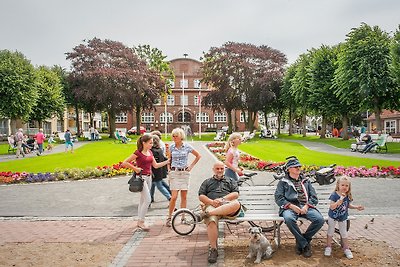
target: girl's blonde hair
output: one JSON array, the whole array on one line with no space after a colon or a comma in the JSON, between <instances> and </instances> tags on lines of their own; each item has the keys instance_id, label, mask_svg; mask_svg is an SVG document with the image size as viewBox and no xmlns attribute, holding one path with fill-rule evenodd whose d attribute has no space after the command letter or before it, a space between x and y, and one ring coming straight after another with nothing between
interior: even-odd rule
<instances>
[{"instance_id":1,"label":"girl's blonde hair","mask_svg":"<svg viewBox=\"0 0 400 267\"><path fill-rule=\"evenodd\" d=\"M172 130L171 136L176 135L177 135L182 139L180 140L185 140L186 138L186 136L184 130L181 128L176 128Z\"/></svg>"},{"instance_id":2,"label":"girl's blonde hair","mask_svg":"<svg viewBox=\"0 0 400 267\"><path fill-rule=\"evenodd\" d=\"M353 201L353 199L351 191L351 178L348 176L342 176L338 178L336 184L335 191L339 191L339 186L341 182L347 182L349 185L349 189L347 195L350 201Z\"/></svg>"},{"instance_id":3,"label":"girl's blonde hair","mask_svg":"<svg viewBox=\"0 0 400 267\"><path fill-rule=\"evenodd\" d=\"M225 151L228 151L233 145L233 140L236 139L241 139L242 137L243 136L239 133L232 133L229 137L229 138L226 144L225 145Z\"/></svg>"}]
</instances>

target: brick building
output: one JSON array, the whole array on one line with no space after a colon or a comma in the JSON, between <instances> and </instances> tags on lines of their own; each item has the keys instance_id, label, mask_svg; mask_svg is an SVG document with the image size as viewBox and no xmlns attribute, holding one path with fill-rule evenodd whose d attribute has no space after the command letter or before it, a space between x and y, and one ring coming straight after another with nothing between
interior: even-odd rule
<instances>
[{"instance_id":1,"label":"brick building","mask_svg":"<svg viewBox=\"0 0 400 267\"><path fill-rule=\"evenodd\" d=\"M170 64L175 74L175 81L172 81L172 93L165 99L160 99L155 106L155 111L143 111L141 118L141 126L144 126L148 131L157 130L170 132L177 127L190 127L191 132L197 133L201 124L201 132L212 131L228 125L227 113L225 111L219 112L214 112L199 105L201 98L205 96L213 89L204 84L200 83L202 77L201 68L202 62L188 58L178 58L170 61ZM128 130L136 125L136 118L132 111L119 114L116 119L116 128ZM234 131L245 131L244 119L240 111L236 111L232 114Z\"/></svg>"}]
</instances>

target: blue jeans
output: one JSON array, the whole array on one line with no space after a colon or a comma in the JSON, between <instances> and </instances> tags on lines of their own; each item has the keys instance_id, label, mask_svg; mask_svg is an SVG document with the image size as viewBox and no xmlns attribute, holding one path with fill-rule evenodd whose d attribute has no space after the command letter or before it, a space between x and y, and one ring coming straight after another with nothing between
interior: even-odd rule
<instances>
[{"instance_id":1,"label":"blue jeans","mask_svg":"<svg viewBox=\"0 0 400 267\"><path fill-rule=\"evenodd\" d=\"M312 237L318 232L323 225L324 221L323 217L319 211L313 208L309 208L307 214L301 215L296 214L293 210L289 209L285 210L282 215L288 228L295 238L297 246L302 249L308 245L311 241ZM298 217L303 217L310 221L311 223L304 234L301 233L300 229L297 224Z\"/></svg>"},{"instance_id":2,"label":"blue jeans","mask_svg":"<svg viewBox=\"0 0 400 267\"><path fill-rule=\"evenodd\" d=\"M171 196L169 187L167 183L162 179L162 180L157 181L153 181L152 184L150 192L152 202L154 199L155 187L157 187L160 192L168 199L166 200L170 200Z\"/></svg>"},{"instance_id":3,"label":"blue jeans","mask_svg":"<svg viewBox=\"0 0 400 267\"><path fill-rule=\"evenodd\" d=\"M43 142L42 144L38 144L38 154L42 154L43 150Z\"/></svg>"},{"instance_id":4,"label":"blue jeans","mask_svg":"<svg viewBox=\"0 0 400 267\"><path fill-rule=\"evenodd\" d=\"M237 182L239 179L239 175L231 169L230 168L226 168L225 171L225 176L228 177L232 178L233 180Z\"/></svg>"}]
</instances>

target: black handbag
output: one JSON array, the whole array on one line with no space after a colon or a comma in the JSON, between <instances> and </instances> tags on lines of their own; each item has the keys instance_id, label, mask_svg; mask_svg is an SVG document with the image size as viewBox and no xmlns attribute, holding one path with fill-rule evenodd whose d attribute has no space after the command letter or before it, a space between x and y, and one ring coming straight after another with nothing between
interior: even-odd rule
<instances>
[{"instance_id":1,"label":"black handbag","mask_svg":"<svg viewBox=\"0 0 400 267\"><path fill-rule=\"evenodd\" d=\"M136 172L134 172L132 176L128 182L129 186L129 191L132 192L141 192L143 189L143 184L144 182L142 177L142 173L136 174Z\"/></svg>"}]
</instances>

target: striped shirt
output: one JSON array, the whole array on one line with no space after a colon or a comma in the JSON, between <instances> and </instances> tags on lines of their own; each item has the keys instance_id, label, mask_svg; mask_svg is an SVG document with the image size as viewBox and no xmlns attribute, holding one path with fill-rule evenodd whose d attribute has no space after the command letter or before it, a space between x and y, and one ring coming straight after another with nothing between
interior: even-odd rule
<instances>
[{"instance_id":1,"label":"striped shirt","mask_svg":"<svg viewBox=\"0 0 400 267\"><path fill-rule=\"evenodd\" d=\"M193 151L193 147L191 145L183 143L181 147L179 148L176 147L175 144L172 144L169 149L170 149L171 159L171 167L180 168L186 168L188 163L188 155Z\"/></svg>"}]
</instances>

